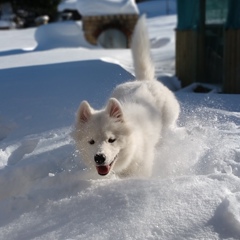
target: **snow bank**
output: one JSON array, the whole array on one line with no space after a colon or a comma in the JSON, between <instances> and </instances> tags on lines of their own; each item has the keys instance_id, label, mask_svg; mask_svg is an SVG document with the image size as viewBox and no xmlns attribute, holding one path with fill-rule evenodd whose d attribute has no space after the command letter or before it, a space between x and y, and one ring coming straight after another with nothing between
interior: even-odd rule
<instances>
[{"instance_id":1,"label":"snow bank","mask_svg":"<svg viewBox=\"0 0 240 240\"><path fill-rule=\"evenodd\" d=\"M86 47L90 47L91 45L87 43L84 39L84 35L83 35L81 22L65 21L66 22L61 22L53 23L45 25L38 27L35 33L35 39L37 43L38 44L36 49L34 50L43 50L57 48L67 48Z\"/></svg>"},{"instance_id":2,"label":"snow bank","mask_svg":"<svg viewBox=\"0 0 240 240\"><path fill-rule=\"evenodd\" d=\"M8 227L2 228L0 234L2 239L96 239L111 239L114 235L114 239L171 239L175 240L184 239L219 239L218 233L214 231L217 221L212 221L212 216L217 215L223 199L229 194L226 188L234 189L237 184L239 184L239 179L228 176L223 176L221 180L217 180L215 175L204 177L184 177L172 179L160 180L117 180L79 181L76 185L76 179L70 183L73 185L67 185L74 174L66 176L64 180L58 177L49 177L49 180L41 183L42 187L41 191L37 188L28 195L20 198L15 198L5 204L5 208L0 212L6 212L8 217L4 219L4 224L8 223ZM14 213L24 211L20 218L15 218ZM51 193L47 187L47 183L54 187ZM43 196L49 195L49 200L46 204ZM56 183L59 188L61 183L61 189L56 187ZM224 209L219 212L223 213Z\"/></svg>"},{"instance_id":3,"label":"snow bank","mask_svg":"<svg viewBox=\"0 0 240 240\"><path fill-rule=\"evenodd\" d=\"M22 53L24 49L34 49L36 45L36 43L33 37L34 31L35 33L35 28L28 28L30 29L26 29L16 30L16 29L8 31L4 30L5 31L0 31L1 36L0 41L0 57L10 55L17 52ZM16 41L11 41L14 39ZM1 65L2 63L4 61L1 61Z\"/></svg>"},{"instance_id":4,"label":"snow bank","mask_svg":"<svg viewBox=\"0 0 240 240\"><path fill-rule=\"evenodd\" d=\"M29 135L43 132L71 125L74 122L75 112L82 99L88 99L92 102L94 106L99 108L103 104L113 88L117 83L122 82L126 79L133 79L132 75L118 65L106 63L99 60L90 60L86 61L80 61L33 66L19 67L0 70L1 86L0 118L5 119L12 119L9 123L9 127L12 125L16 126L14 131L9 134L5 141L9 141Z\"/></svg>"},{"instance_id":5,"label":"snow bank","mask_svg":"<svg viewBox=\"0 0 240 240\"><path fill-rule=\"evenodd\" d=\"M15 28L16 26L16 24L10 20L9 21L5 20L0 20L0 29L6 29Z\"/></svg>"}]
</instances>

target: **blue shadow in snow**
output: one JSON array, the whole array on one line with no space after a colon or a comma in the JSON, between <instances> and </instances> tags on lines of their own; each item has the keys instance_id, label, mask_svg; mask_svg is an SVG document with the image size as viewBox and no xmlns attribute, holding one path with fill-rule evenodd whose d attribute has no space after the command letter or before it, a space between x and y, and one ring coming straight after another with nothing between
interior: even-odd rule
<instances>
[{"instance_id":1,"label":"blue shadow in snow","mask_svg":"<svg viewBox=\"0 0 240 240\"><path fill-rule=\"evenodd\" d=\"M81 101L86 100L95 108L101 108L105 103L111 93L113 88L118 84L135 78L130 73L118 65L104 62L100 60L91 60L89 61L82 61L32 66L20 67L8 69L2 69L0 72L0 87L1 91L0 98L0 107L2 116L14 116L14 121L22 126L26 126L26 121L28 121L27 127L32 135L32 128L37 132L65 126L73 123L75 117L75 113ZM22 129L23 132L28 133L28 129Z\"/></svg>"}]
</instances>

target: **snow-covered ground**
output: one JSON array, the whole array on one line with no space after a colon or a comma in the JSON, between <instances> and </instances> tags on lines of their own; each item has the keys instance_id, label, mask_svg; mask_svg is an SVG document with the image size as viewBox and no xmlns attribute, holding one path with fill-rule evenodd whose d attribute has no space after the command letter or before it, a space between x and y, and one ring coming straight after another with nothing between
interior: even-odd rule
<instances>
[{"instance_id":1,"label":"snow-covered ground","mask_svg":"<svg viewBox=\"0 0 240 240\"><path fill-rule=\"evenodd\" d=\"M82 178L86 170L81 161L70 135L76 111L80 102L85 98L96 108L103 105L115 85L134 78L130 50L107 50L89 45L84 39L80 23L60 22L35 29L0 31L0 239L9 240L45 239L150 239L172 240L199 239L240 239L240 95L200 94L184 91L176 91L176 95L181 104L181 115L179 119L179 126L185 128L168 137L157 151L153 177L149 179L106 179L92 180ZM153 58L156 65L158 77L172 89L177 89L179 84L174 77L175 37L176 15L160 16L165 11L159 7L160 0L139 4L140 12L147 11L149 32Z\"/></svg>"}]
</instances>

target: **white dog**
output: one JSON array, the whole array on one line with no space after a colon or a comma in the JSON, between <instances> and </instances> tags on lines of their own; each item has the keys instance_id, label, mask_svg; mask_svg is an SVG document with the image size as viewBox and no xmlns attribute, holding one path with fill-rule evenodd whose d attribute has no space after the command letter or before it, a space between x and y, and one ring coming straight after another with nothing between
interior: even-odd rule
<instances>
[{"instance_id":1,"label":"white dog","mask_svg":"<svg viewBox=\"0 0 240 240\"><path fill-rule=\"evenodd\" d=\"M155 147L159 140L164 141L164 132L169 129L174 127L179 114L179 104L172 92L155 79L154 67L151 61L147 31L145 24L145 17L141 17L138 22L135 28L132 40L132 52L136 77L137 80L119 85L113 92L105 108L101 110L94 110L86 100L81 103L77 113L76 123L76 127L74 131L74 138L83 160L88 167L102 176L114 173L119 177L147 177L151 175Z\"/></svg>"}]
</instances>

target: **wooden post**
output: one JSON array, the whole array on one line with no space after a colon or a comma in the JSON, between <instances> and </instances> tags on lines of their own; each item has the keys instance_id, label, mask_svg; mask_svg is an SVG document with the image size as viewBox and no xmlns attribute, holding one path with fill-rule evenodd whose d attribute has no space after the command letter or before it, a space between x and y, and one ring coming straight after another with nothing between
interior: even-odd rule
<instances>
[{"instance_id":1,"label":"wooden post","mask_svg":"<svg viewBox=\"0 0 240 240\"><path fill-rule=\"evenodd\" d=\"M199 3L199 11L200 17L199 28L197 34L197 50L196 57L197 55L196 64L197 64L196 69L196 76L195 81L200 82L204 82L205 80L205 71L206 67L205 60L205 23L206 19L205 15L206 11L206 0L200 0Z\"/></svg>"},{"instance_id":2,"label":"wooden post","mask_svg":"<svg viewBox=\"0 0 240 240\"><path fill-rule=\"evenodd\" d=\"M197 54L197 34L195 30L176 30L176 75L180 80L183 88L189 85L194 82L196 78Z\"/></svg>"},{"instance_id":3,"label":"wooden post","mask_svg":"<svg viewBox=\"0 0 240 240\"><path fill-rule=\"evenodd\" d=\"M229 29L225 31L225 37L224 58L224 73L223 92L226 93L240 93L240 30L238 29Z\"/></svg>"},{"instance_id":4,"label":"wooden post","mask_svg":"<svg viewBox=\"0 0 240 240\"><path fill-rule=\"evenodd\" d=\"M180 79L183 88L190 84L197 81L202 83L205 79L205 12L206 0L199 0L199 9L198 9L200 16L200 21L197 29L180 30L176 30L176 76Z\"/></svg>"}]
</instances>

